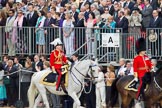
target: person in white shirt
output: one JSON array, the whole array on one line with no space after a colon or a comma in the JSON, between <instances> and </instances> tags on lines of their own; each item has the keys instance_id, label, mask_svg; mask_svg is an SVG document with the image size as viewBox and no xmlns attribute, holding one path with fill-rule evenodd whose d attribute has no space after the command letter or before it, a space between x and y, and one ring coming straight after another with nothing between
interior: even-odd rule
<instances>
[{"instance_id":1,"label":"person in white shirt","mask_svg":"<svg viewBox=\"0 0 162 108\"><path fill-rule=\"evenodd\" d=\"M123 58L122 57L119 61L120 68L118 69L117 73L117 77L121 77L125 75L124 70L125 72L125 59Z\"/></svg>"},{"instance_id":2,"label":"person in white shirt","mask_svg":"<svg viewBox=\"0 0 162 108\"><path fill-rule=\"evenodd\" d=\"M102 108L100 107L105 108L106 108L106 101L105 103L106 99L106 95L105 97L106 92L105 83L104 77L104 73L100 70L99 69L98 77L99 78L95 79L96 83L96 108Z\"/></svg>"}]
</instances>

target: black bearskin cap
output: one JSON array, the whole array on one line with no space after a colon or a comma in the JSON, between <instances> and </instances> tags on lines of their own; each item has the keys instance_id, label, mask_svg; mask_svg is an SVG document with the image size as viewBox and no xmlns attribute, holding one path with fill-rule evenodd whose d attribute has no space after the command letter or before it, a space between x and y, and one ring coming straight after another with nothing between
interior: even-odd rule
<instances>
[{"instance_id":1,"label":"black bearskin cap","mask_svg":"<svg viewBox=\"0 0 162 108\"><path fill-rule=\"evenodd\" d=\"M136 51L138 55L141 51L146 51L146 42L144 38L139 38L136 42Z\"/></svg>"}]
</instances>

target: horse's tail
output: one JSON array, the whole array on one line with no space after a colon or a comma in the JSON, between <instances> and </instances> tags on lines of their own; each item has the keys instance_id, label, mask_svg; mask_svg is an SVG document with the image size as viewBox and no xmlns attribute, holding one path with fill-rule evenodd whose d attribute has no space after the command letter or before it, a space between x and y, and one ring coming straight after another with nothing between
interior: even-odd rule
<instances>
[{"instance_id":1,"label":"horse's tail","mask_svg":"<svg viewBox=\"0 0 162 108\"><path fill-rule=\"evenodd\" d=\"M116 84L119 79L120 78L116 78L113 82L111 88L111 93L110 100L110 104L113 108L116 103L118 99L118 93L117 89Z\"/></svg>"},{"instance_id":2,"label":"horse's tail","mask_svg":"<svg viewBox=\"0 0 162 108\"><path fill-rule=\"evenodd\" d=\"M35 85L33 81L31 80L30 86L28 90L28 96L29 104L29 108L33 108L34 105L34 101L37 94L37 90Z\"/></svg>"}]
</instances>

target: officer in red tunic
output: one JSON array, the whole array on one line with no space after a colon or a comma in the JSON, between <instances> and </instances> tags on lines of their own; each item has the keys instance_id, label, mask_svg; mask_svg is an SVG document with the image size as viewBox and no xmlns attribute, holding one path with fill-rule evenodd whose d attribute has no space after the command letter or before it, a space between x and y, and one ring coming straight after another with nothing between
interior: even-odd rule
<instances>
[{"instance_id":1,"label":"officer in red tunic","mask_svg":"<svg viewBox=\"0 0 162 108\"><path fill-rule=\"evenodd\" d=\"M51 68L53 72L57 72L58 76L58 79L56 85L56 90L58 91L61 81L61 77L62 75L61 71L61 67L64 66L62 65L67 63L67 57L66 59L65 55L63 51L63 46L62 48L63 45L60 39L58 38L56 39L52 42L50 44L54 45L55 49L51 52L50 57L50 62Z\"/></svg>"},{"instance_id":2,"label":"officer in red tunic","mask_svg":"<svg viewBox=\"0 0 162 108\"><path fill-rule=\"evenodd\" d=\"M150 71L152 67L151 61L150 60L148 56L146 56L146 43L144 38L139 38L136 42L136 51L138 55L134 58L133 64L134 72L134 76L135 76L134 80L137 82L139 78L140 84L140 86L138 88L137 99L140 99L139 96L143 96L141 97L144 98L144 88L145 90L142 80L143 76L144 78L145 73L150 72Z\"/></svg>"}]
</instances>

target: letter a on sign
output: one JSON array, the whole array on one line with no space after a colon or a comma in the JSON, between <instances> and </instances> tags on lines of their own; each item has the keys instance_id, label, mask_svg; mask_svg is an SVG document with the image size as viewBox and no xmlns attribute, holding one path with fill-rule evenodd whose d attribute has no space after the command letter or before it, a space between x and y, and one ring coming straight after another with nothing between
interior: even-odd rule
<instances>
[{"instance_id":1,"label":"letter a on sign","mask_svg":"<svg viewBox=\"0 0 162 108\"><path fill-rule=\"evenodd\" d=\"M119 37L119 33L102 33L102 47L119 47L120 43L119 45L120 40Z\"/></svg>"},{"instance_id":2,"label":"letter a on sign","mask_svg":"<svg viewBox=\"0 0 162 108\"><path fill-rule=\"evenodd\" d=\"M111 43L109 42L113 43L113 41L112 37L110 37L108 43Z\"/></svg>"}]
</instances>

